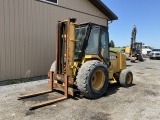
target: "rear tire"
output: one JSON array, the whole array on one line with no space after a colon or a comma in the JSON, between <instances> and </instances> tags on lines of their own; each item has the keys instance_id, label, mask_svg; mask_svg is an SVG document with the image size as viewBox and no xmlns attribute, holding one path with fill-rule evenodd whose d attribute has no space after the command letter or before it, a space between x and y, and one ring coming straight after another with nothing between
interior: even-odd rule
<instances>
[{"instance_id":1,"label":"rear tire","mask_svg":"<svg viewBox=\"0 0 160 120\"><path fill-rule=\"evenodd\" d=\"M132 85L133 79L133 75L131 71L127 69L125 69L121 71L119 81L120 85L124 87L130 87Z\"/></svg>"},{"instance_id":2,"label":"rear tire","mask_svg":"<svg viewBox=\"0 0 160 120\"><path fill-rule=\"evenodd\" d=\"M109 80L107 66L105 65L101 62L97 60L91 60L86 62L80 67L76 78L77 78L77 84L78 88L82 94L83 95L88 98L94 99L97 98L101 97L106 91L108 86L108 78Z\"/></svg>"}]
</instances>

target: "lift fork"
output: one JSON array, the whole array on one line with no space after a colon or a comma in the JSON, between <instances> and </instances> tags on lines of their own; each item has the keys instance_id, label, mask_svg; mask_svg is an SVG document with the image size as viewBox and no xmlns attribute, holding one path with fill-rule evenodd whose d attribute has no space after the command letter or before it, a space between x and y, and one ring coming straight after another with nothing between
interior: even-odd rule
<instances>
[{"instance_id":1,"label":"lift fork","mask_svg":"<svg viewBox=\"0 0 160 120\"><path fill-rule=\"evenodd\" d=\"M29 110L33 110L38 108L41 107L49 105L60 101L64 100L68 98L68 77L65 73L64 78L64 96L56 99L45 101L34 105L29 108ZM50 87L50 90L46 91L44 91L32 94L23 95L18 97L18 100L25 99L25 98L29 98L45 94L53 92L53 73L51 70L49 73L50 79L49 83Z\"/></svg>"}]
</instances>

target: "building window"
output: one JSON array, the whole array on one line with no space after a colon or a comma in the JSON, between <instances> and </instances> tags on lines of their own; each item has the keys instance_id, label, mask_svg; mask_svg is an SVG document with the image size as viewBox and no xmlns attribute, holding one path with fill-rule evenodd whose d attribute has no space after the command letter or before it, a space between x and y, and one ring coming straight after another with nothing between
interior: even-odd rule
<instances>
[{"instance_id":1,"label":"building window","mask_svg":"<svg viewBox=\"0 0 160 120\"><path fill-rule=\"evenodd\" d=\"M58 4L58 0L38 0L40 1L53 4Z\"/></svg>"}]
</instances>

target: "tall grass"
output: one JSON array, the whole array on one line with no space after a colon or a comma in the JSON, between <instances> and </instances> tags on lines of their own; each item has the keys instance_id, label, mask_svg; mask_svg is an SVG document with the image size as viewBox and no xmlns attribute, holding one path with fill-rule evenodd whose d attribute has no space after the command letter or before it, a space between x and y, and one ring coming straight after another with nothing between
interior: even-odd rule
<instances>
[{"instance_id":1,"label":"tall grass","mask_svg":"<svg viewBox=\"0 0 160 120\"><path fill-rule=\"evenodd\" d=\"M111 51L120 52L122 48L121 47L117 47L111 48L110 46L110 49Z\"/></svg>"}]
</instances>

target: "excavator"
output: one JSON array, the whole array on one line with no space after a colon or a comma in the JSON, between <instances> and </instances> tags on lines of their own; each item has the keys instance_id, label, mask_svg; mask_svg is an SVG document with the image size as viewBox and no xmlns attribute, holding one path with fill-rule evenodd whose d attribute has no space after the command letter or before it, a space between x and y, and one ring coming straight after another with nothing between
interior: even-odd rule
<instances>
[{"instance_id":1,"label":"excavator","mask_svg":"<svg viewBox=\"0 0 160 120\"><path fill-rule=\"evenodd\" d=\"M142 48L142 44L143 46L142 42L136 42L136 36L137 30L135 25L134 25L131 35L131 40L130 47L126 47L124 51L125 56L126 54L126 59L130 59L131 62L135 62L135 60L143 61Z\"/></svg>"},{"instance_id":2,"label":"excavator","mask_svg":"<svg viewBox=\"0 0 160 120\"><path fill-rule=\"evenodd\" d=\"M34 105L29 108L31 110L54 103L60 101L67 99L69 96L73 96L76 94L75 91L79 91L81 94L83 96L90 99L94 99L102 97L106 92L109 84L117 83L125 87L131 87L133 79L133 75L131 71L126 68L126 59L124 54L120 53L109 51L109 38L108 27L89 22L89 23L78 24L75 18L69 18L68 20L58 21L57 28L56 51L56 59L52 65L48 73L49 79L48 84L49 82L49 90L36 93L19 96L18 99L23 99L33 97L51 92L57 91L61 91L64 95L63 97L38 103Z\"/></svg>"}]
</instances>

